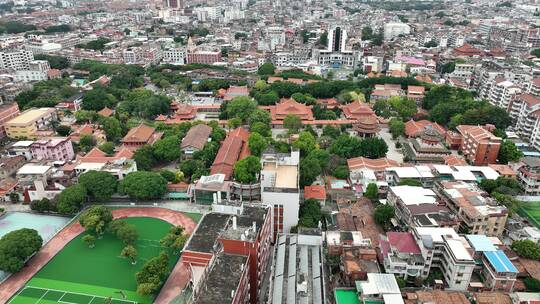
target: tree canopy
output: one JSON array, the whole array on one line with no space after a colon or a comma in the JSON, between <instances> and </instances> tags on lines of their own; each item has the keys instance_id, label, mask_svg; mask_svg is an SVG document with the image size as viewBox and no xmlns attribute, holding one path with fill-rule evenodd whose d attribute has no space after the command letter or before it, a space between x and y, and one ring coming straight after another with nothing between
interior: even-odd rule
<instances>
[{"instance_id":1,"label":"tree canopy","mask_svg":"<svg viewBox=\"0 0 540 304\"><path fill-rule=\"evenodd\" d=\"M89 232L99 236L103 234L113 219L113 216L111 210L104 206L100 205L94 205L89 208L85 211L81 215L79 219L79 223Z\"/></svg>"},{"instance_id":2,"label":"tree canopy","mask_svg":"<svg viewBox=\"0 0 540 304\"><path fill-rule=\"evenodd\" d=\"M32 255L40 249L43 243L42 239L36 230L24 228L18 230L12 231L4 235L0 240L0 270L10 273L15 273L22 269L26 260Z\"/></svg>"},{"instance_id":3,"label":"tree canopy","mask_svg":"<svg viewBox=\"0 0 540 304\"><path fill-rule=\"evenodd\" d=\"M117 180L111 173L103 171L96 171L92 170L84 173L80 175L78 179L78 183L83 186L86 190L88 195L91 199L99 201L103 201L107 200L116 192L117 188Z\"/></svg>"},{"instance_id":4,"label":"tree canopy","mask_svg":"<svg viewBox=\"0 0 540 304\"><path fill-rule=\"evenodd\" d=\"M131 198L137 200L143 200L158 199L167 193L167 181L158 173L143 171L129 173L120 183L119 188L121 192L127 194Z\"/></svg>"},{"instance_id":5,"label":"tree canopy","mask_svg":"<svg viewBox=\"0 0 540 304\"><path fill-rule=\"evenodd\" d=\"M255 156L249 156L237 162L234 167L234 177L238 182L243 183L253 183L257 182L257 175L260 173L261 167L260 159Z\"/></svg>"},{"instance_id":6,"label":"tree canopy","mask_svg":"<svg viewBox=\"0 0 540 304\"><path fill-rule=\"evenodd\" d=\"M75 184L65 189L58 195L57 202L56 206L59 213L63 214L70 215L74 214L80 211L86 199L86 189L83 185L79 184Z\"/></svg>"}]
</instances>

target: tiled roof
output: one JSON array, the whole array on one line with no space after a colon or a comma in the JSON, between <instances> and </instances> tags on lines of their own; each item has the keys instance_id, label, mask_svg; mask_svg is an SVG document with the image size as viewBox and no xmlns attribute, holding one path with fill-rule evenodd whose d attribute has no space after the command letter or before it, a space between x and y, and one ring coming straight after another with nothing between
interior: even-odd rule
<instances>
[{"instance_id":1,"label":"tiled roof","mask_svg":"<svg viewBox=\"0 0 540 304\"><path fill-rule=\"evenodd\" d=\"M181 144L181 148L184 149L188 147L192 147L201 150L207 142L209 137L212 132L212 128L204 124L199 124L195 126L191 127L183 139Z\"/></svg>"},{"instance_id":2,"label":"tiled roof","mask_svg":"<svg viewBox=\"0 0 540 304\"><path fill-rule=\"evenodd\" d=\"M326 198L326 194L325 187L323 186L318 185L315 185L311 186L305 186L304 189L304 195L305 199L310 199L325 200Z\"/></svg>"},{"instance_id":3,"label":"tiled roof","mask_svg":"<svg viewBox=\"0 0 540 304\"><path fill-rule=\"evenodd\" d=\"M370 159L363 157L356 157L358 158L347 159L347 163L350 170L366 168L376 171L380 171L384 170L389 167L395 167L400 166L398 162L385 158L374 159Z\"/></svg>"},{"instance_id":4,"label":"tiled roof","mask_svg":"<svg viewBox=\"0 0 540 304\"><path fill-rule=\"evenodd\" d=\"M140 125L134 128L130 129L128 133L126 135L122 140L122 142L149 142L154 134L155 130L153 127L148 126L144 124L140 124Z\"/></svg>"},{"instance_id":5,"label":"tiled roof","mask_svg":"<svg viewBox=\"0 0 540 304\"><path fill-rule=\"evenodd\" d=\"M418 254L420 253L420 249L416 243L413 236L411 232L388 232L387 235L388 241L392 247L401 253L405 253Z\"/></svg>"}]
</instances>

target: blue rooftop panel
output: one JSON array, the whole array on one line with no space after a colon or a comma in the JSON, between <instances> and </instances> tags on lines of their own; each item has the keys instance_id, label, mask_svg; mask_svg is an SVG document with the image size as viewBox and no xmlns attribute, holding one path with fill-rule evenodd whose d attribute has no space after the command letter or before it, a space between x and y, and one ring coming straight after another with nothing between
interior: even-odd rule
<instances>
[{"instance_id":1,"label":"blue rooftop panel","mask_svg":"<svg viewBox=\"0 0 540 304\"><path fill-rule=\"evenodd\" d=\"M497 272L507 272L516 273L518 272L516 268L508 258L503 251L499 250L495 251L484 252L485 256L489 262Z\"/></svg>"},{"instance_id":2,"label":"blue rooftop panel","mask_svg":"<svg viewBox=\"0 0 540 304\"><path fill-rule=\"evenodd\" d=\"M497 250L493 244L486 235L466 235L466 237L476 252L495 251Z\"/></svg>"}]
</instances>

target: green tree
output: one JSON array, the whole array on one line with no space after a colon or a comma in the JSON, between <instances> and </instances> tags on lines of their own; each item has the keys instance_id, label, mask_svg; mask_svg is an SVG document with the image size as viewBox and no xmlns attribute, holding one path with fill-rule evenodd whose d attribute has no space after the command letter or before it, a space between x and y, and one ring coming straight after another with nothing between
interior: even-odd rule
<instances>
[{"instance_id":1,"label":"green tree","mask_svg":"<svg viewBox=\"0 0 540 304\"><path fill-rule=\"evenodd\" d=\"M299 216L299 220L298 224L300 227L317 228L320 221L322 221L323 217L320 204L317 200L313 199L307 199L300 205Z\"/></svg>"},{"instance_id":2,"label":"green tree","mask_svg":"<svg viewBox=\"0 0 540 304\"><path fill-rule=\"evenodd\" d=\"M47 212L52 212L57 211L56 206L56 204L52 201L45 197L40 200L33 200L30 204L30 209L34 211L42 213Z\"/></svg>"},{"instance_id":3,"label":"green tree","mask_svg":"<svg viewBox=\"0 0 540 304\"><path fill-rule=\"evenodd\" d=\"M62 214L69 215L75 214L80 211L86 199L86 189L80 184L75 184L65 189L58 195L57 204L56 203L58 212Z\"/></svg>"},{"instance_id":4,"label":"green tree","mask_svg":"<svg viewBox=\"0 0 540 304\"><path fill-rule=\"evenodd\" d=\"M131 245L126 245L122 250L120 255L125 258L129 260L130 260L132 265L135 265L137 261L136 259L138 255L138 253L136 249Z\"/></svg>"},{"instance_id":5,"label":"green tree","mask_svg":"<svg viewBox=\"0 0 540 304\"><path fill-rule=\"evenodd\" d=\"M19 202L20 198L18 193L16 192L12 192L10 193L9 194L9 199L11 203L15 204Z\"/></svg>"},{"instance_id":6,"label":"green tree","mask_svg":"<svg viewBox=\"0 0 540 304\"><path fill-rule=\"evenodd\" d=\"M388 147L384 140L380 138L376 137L371 137L365 139L361 141L360 147L361 155L368 158L375 159L385 157L388 151Z\"/></svg>"},{"instance_id":7,"label":"green tree","mask_svg":"<svg viewBox=\"0 0 540 304\"><path fill-rule=\"evenodd\" d=\"M157 173L145 171L139 171L128 174L120 183L119 189L131 198L137 200L145 200L158 199L167 193L167 181L162 176Z\"/></svg>"},{"instance_id":8,"label":"green tree","mask_svg":"<svg viewBox=\"0 0 540 304\"><path fill-rule=\"evenodd\" d=\"M95 247L95 243L96 239L93 235L90 234L83 236L82 240L89 248L93 248Z\"/></svg>"},{"instance_id":9,"label":"green tree","mask_svg":"<svg viewBox=\"0 0 540 304\"><path fill-rule=\"evenodd\" d=\"M109 141L110 142L106 142L100 145L98 148L109 156L112 156L114 153L115 145L114 143Z\"/></svg>"},{"instance_id":10,"label":"green tree","mask_svg":"<svg viewBox=\"0 0 540 304\"><path fill-rule=\"evenodd\" d=\"M305 159L301 160L300 165L300 186L303 187L311 185L322 172L322 170L318 160L315 158L306 157Z\"/></svg>"},{"instance_id":11,"label":"green tree","mask_svg":"<svg viewBox=\"0 0 540 304\"><path fill-rule=\"evenodd\" d=\"M258 75L266 76L273 75L275 70L275 66L270 62L265 62L264 64L260 66L257 72Z\"/></svg>"},{"instance_id":12,"label":"green tree","mask_svg":"<svg viewBox=\"0 0 540 304\"><path fill-rule=\"evenodd\" d=\"M328 167L330 159L330 154L328 151L321 149L314 149L309 152L307 158L311 158L316 159L320 166L321 170L324 170Z\"/></svg>"},{"instance_id":13,"label":"green tree","mask_svg":"<svg viewBox=\"0 0 540 304\"><path fill-rule=\"evenodd\" d=\"M36 54L34 57L35 60L44 60L48 61L51 69L57 69L62 70L68 68L70 65L68 60L66 57L50 55L42 54Z\"/></svg>"},{"instance_id":14,"label":"green tree","mask_svg":"<svg viewBox=\"0 0 540 304\"><path fill-rule=\"evenodd\" d=\"M304 131L299 133L299 136L297 140L296 140L292 143L292 147L300 151L301 156L307 156L310 152L316 148L316 142L315 138L310 132Z\"/></svg>"},{"instance_id":15,"label":"green tree","mask_svg":"<svg viewBox=\"0 0 540 304\"><path fill-rule=\"evenodd\" d=\"M121 139L122 137L122 127L120 121L114 117L100 117L99 119L99 123L100 123L106 135L108 141L117 141Z\"/></svg>"},{"instance_id":16,"label":"green tree","mask_svg":"<svg viewBox=\"0 0 540 304\"><path fill-rule=\"evenodd\" d=\"M80 175L78 179L78 183L83 186L86 190L89 197L94 200L99 201L103 201L107 200L116 192L117 186L117 180L111 173L103 171L96 171L92 170L84 173Z\"/></svg>"},{"instance_id":17,"label":"green tree","mask_svg":"<svg viewBox=\"0 0 540 304\"><path fill-rule=\"evenodd\" d=\"M127 245L131 245L135 243L139 236L136 228L135 225L134 225L127 223L125 224L127 225L123 225L116 230L116 237Z\"/></svg>"},{"instance_id":18,"label":"green tree","mask_svg":"<svg viewBox=\"0 0 540 304\"><path fill-rule=\"evenodd\" d=\"M540 280L537 279L532 277L527 277L523 279L523 284L524 282L527 291L530 292L540 292Z\"/></svg>"},{"instance_id":19,"label":"green tree","mask_svg":"<svg viewBox=\"0 0 540 304\"><path fill-rule=\"evenodd\" d=\"M137 293L141 295L147 295L156 294L164 283L169 274L168 263L169 265L169 257L166 252L161 252L158 256L151 259L144 264L140 271L136 273Z\"/></svg>"},{"instance_id":20,"label":"green tree","mask_svg":"<svg viewBox=\"0 0 540 304\"><path fill-rule=\"evenodd\" d=\"M501 145L498 156L498 162L502 164L508 164L508 162L516 162L520 160L523 156L523 152L517 148L515 144L511 141L507 140L505 140Z\"/></svg>"},{"instance_id":21,"label":"green tree","mask_svg":"<svg viewBox=\"0 0 540 304\"><path fill-rule=\"evenodd\" d=\"M157 160L164 162L171 162L176 160L180 158L181 154L180 145L180 140L178 136L169 136L159 140L154 144L153 149L154 155Z\"/></svg>"},{"instance_id":22,"label":"green tree","mask_svg":"<svg viewBox=\"0 0 540 304\"><path fill-rule=\"evenodd\" d=\"M133 116L150 119L160 114L165 114L169 111L171 100L170 98L164 95L155 95L152 91L140 88L138 88L129 92L124 100L118 105L117 110L121 113L126 113Z\"/></svg>"},{"instance_id":23,"label":"green tree","mask_svg":"<svg viewBox=\"0 0 540 304\"><path fill-rule=\"evenodd\" d=\"M372 201L374 201L378 199L378 188L376 184L374 183L369 183L367 187L365 193L364 191L364 196L368 198Z\"/></svg>"},{"instance_id":24,"label":"green tree","mask_svg":"<svg viewBox=\"0 0 540 304\"><path fill-rule=\"evenodd\" d=\"M234 167L234 179L241 183L249 184L257 182L257 176L260 172L262 168L261 167L260 159L255 156L249 156L237 162Z\"/></svg>"},{"instance_id":25,"label":"green tree","mask_svg":"<svg viewBox=\"0 0 540 304\"><path fill-rule=\"evenodd\" d=\"M356 137L352 137L347 134L342 134L337 138L333 141L329 149L330 154L335 154L343 158L350 158L357 157L362 155L362 140Z\"/></svg>"},{"instance_id":26,"label":"green tree","mask_svg":"<svg viewBox=\"0 0 540 304\"><path fill-rule=\"evenodd\" d=\"M539 260L540 260L540 245L533 241L529 240L516 240L511 244L511 248L520 256L528 259Z\"/></svg>"},{"instance_id":27,"label":"green tree","mask_svg":"<svg viewBox=\"0 0 540 304\"><path fill-rule=\"evenodd\" d=\"M301 118L293 114L288 114L284 119L284 124L282 125L292 133L296 133L302 127L302 123Z\"/></svg>"},{"instance_id":28,"label":"green tree","mask_svg":"<svg viewBox=\"0 0 540 304\"><path fill-rule=\"evenodd\" d=\"M232 130L233 129L235 129L242 125L242 120L240 118L236 117L229 119L227 123L228 128Z\"/></svg>"},{"instance_id":29,"label":"green tree","mask_svg":"<svg viewBox=\"0 0 540 304\"><path fill-rule=\"evenodd\" d=\"M106 207L102 205L94 205L89 208L80 215L79 222L85 230L98 236L98 237L102 236L110 222L111 224L113 217L111 210Z\"/></svg>"},{"instance_id":30,"label":"green tree","mask_svg":"<svg viewBox=\"0 0 540 304\"><path fill-rule=\"evenodd\" d=\"M347 179L349 176L349 170L347 165L338 165L334 170L332 175L337 178L342 179Z\"/></svg>"},{"instance_id":31,"label":"green tree","mask_svg":"<svg viewBox=\"0 0 540 304\"><path fill-rule=\"evenodd\" d=\"M176 227L171 227L169 231L160 241L161 246L166 247L172 249L174 253L179 253L183 248L189 236L189 235L184 233L184 228L180 226L174 226Z\"/></svg>"},{"instance_id":32,"label":"green tree","mask_svg":"<svg viewBox=\"0 0 540 304\"><path fill-rule=\"evenodd\" d=\"M241 119L243 122L247 122L250 117L256 109L257 104L254 100L249 97L241 96L242 97L237 97L228 102L226 106L226 111L229 118L237 117Z\"/></svg>"},{"instance_id":33,"label":"green tree","mask_svg":"<svg viewBox=\"0 0 540 304\"><path fill-rule=\"evenodd\" d=\"M259 122L264 124L268 126L269 127L271 122L271 118L269 112L261 109L255 109L257 110L253 111L248 119L249 125L251 126L256 123Z\"/></svg>"},{"instance_id":34,"label":"green tree","mask_svg":"<svg viewBox=\"0 0 540 304\"><path fill-rule=\"evenodd\" d=\"M4 235L0 240L0 270L10 273L15 273L22 269L27 259L41 248L43 241L42 239L36 230L24 228L23 229L15 230Z\"/></svg>"},{"instance_id":35,"label":"green tree","mask_svg":"<svg viewBox=\"0 0 540 304\"><path fill-rule=\"evenodd\" d=\"M71 127L66 125L61 125L57 126L55 131L56 131L58 135L63 136L68 136L71 132Z\"/></svg>"},{"instance_id":36,"label":"green tree","mask_svg":"<svg viewBox=\"0 0 540 304\"><path fill-rule=\"evenodd\" d=\"M405 129L405 124L402 120L394 118L392 118L389 123L389 130L392 135L393 139L396 139L400 136L404 135Z\"/></svg>"},{"instance_id":37,"label":"green tree","mask_svg":"<svg viewBox=\"0 0 540 304\"><path fill-rule=\"evenodd\" d=\"M260 134L255 132L252 132L248 140L248 145L251 152L254 156L260 157L263 151L267 148L268 144L267 140Z\"/></svg>"},{"instance_id":38,"label":"green tree","mask_svg":"<svg viewBox=\"0 0 540 304\"><path fill-rule=\"evenodd\" d=\"M80 146L83 151L87 152L91 150L96 144L96 140L95 139L92 135L88 134L84 134L80 137L79 144Z\"/></svg>"},{"instance_id":39,"label":"green tree","mask_svg":"<svg viewBox=\"0 0 540 304\"><path fill-rule=\"evenodd\" d=\"M204 163L201 162L203 161L191 159L190 161L189 159L181 162L179 169L185 174L183 175L189 179L192 179L192 177L196 172L199 168L204 167Z\"/></svg>"},{"instance_id":40,"label":"green tree","mask_svg":"<svg viewBox=\"0 0 540 304\"><path fill-rule=\"evenodd\" d=\"M106 107L112 108L116 105L117 101L115 96L107 92L105 88L101 87L98 87L86 92L83 97L82 102L82 109L87 110L98 111Z\"/></svg>"},{"instance_id":41,"label":"green tree","mask_svg":"<svg viewBox=\"0 0 540 304\"><path fill-rule=\"evenodd\" d=\"M178 182L177 179L177 175L173 172L169 170L165 169L161 169L159 172L161 176L167 180L168 182L172 182L173 183Z\"/></svg>"},{"instance_id":42,"label":"green tree","mask_svg":"<svg viewBox=\"0 0 540 304\"><path fill-rule=\"evenodd\" d=\"M395 210L393 206L389 205L385 204L387 205L380 205L375 208L374 213L374 219L376 223L382 226L383 226L386 230L390 223L390 220L394 217L395 213Z\"/></svg>"},{"instance_id":43,"label":"green tree","mask_svg":"<svg viewBox=\"0 0 540 304\"><path fill-rule=\"evenodd\" d=\"M250 131L253 133L258 133L263 136L266 137L271 137L271 129L269 125L262 122L254 122L250 127Z\"/></svg>"},{"instance_id":44,"label":"green tree","mask_svg":"<svg viewBox=\"0 0 540 304\"><path fill-rule=\"evenodd\" d=\"M144 145L135 151L133 157L137 165L138 170L149 171L157 164L157 161L154 155L153 148L152 146L148 145Z\"/></svg>"}]
</instances>

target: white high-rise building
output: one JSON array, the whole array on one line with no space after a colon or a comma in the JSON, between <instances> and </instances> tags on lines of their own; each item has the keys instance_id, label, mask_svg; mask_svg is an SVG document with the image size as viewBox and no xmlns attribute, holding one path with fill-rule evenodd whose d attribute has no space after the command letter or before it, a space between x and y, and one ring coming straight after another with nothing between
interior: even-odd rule
<instances>
[{"instance_id":1,"label":"white high-rise building","mask_svg":"<svg viewBox=\"0 0 540 304\"><path fill-rule=\"evenodd\" d=\"M15 75L15 79L19 81L27 82L38 81L43 81L48 79L48 72L50 68L49 62L45 60L37 60L30 62L28 69L20 70L16 71Z\"/></svg>"},{"instance_id":2,"label":"white high-rise building","mask_svg":"<svg viewBox=\"0 0 540 304\"><path fill-rule=\"evenodd\" d=\"M266 30L266 34L268 38L269 42L269 46L271 50L275 50L277 46L284 45L285 43L285 33L283 28L281 27L268 27Z\"/></svg>"},{"instance_id":3,"label":"white high-rise building","mask_svg":"<svg viewBox=\"0 0 540 304\"><path fill-rule=\"evenodd\" d=\"M328 51L335 52L340 52L345 51L345 47L347 38L347 31L341 27L337 26L333 28L328 32L328 48L327 46Z\"/></svg>"}]
</instances>

